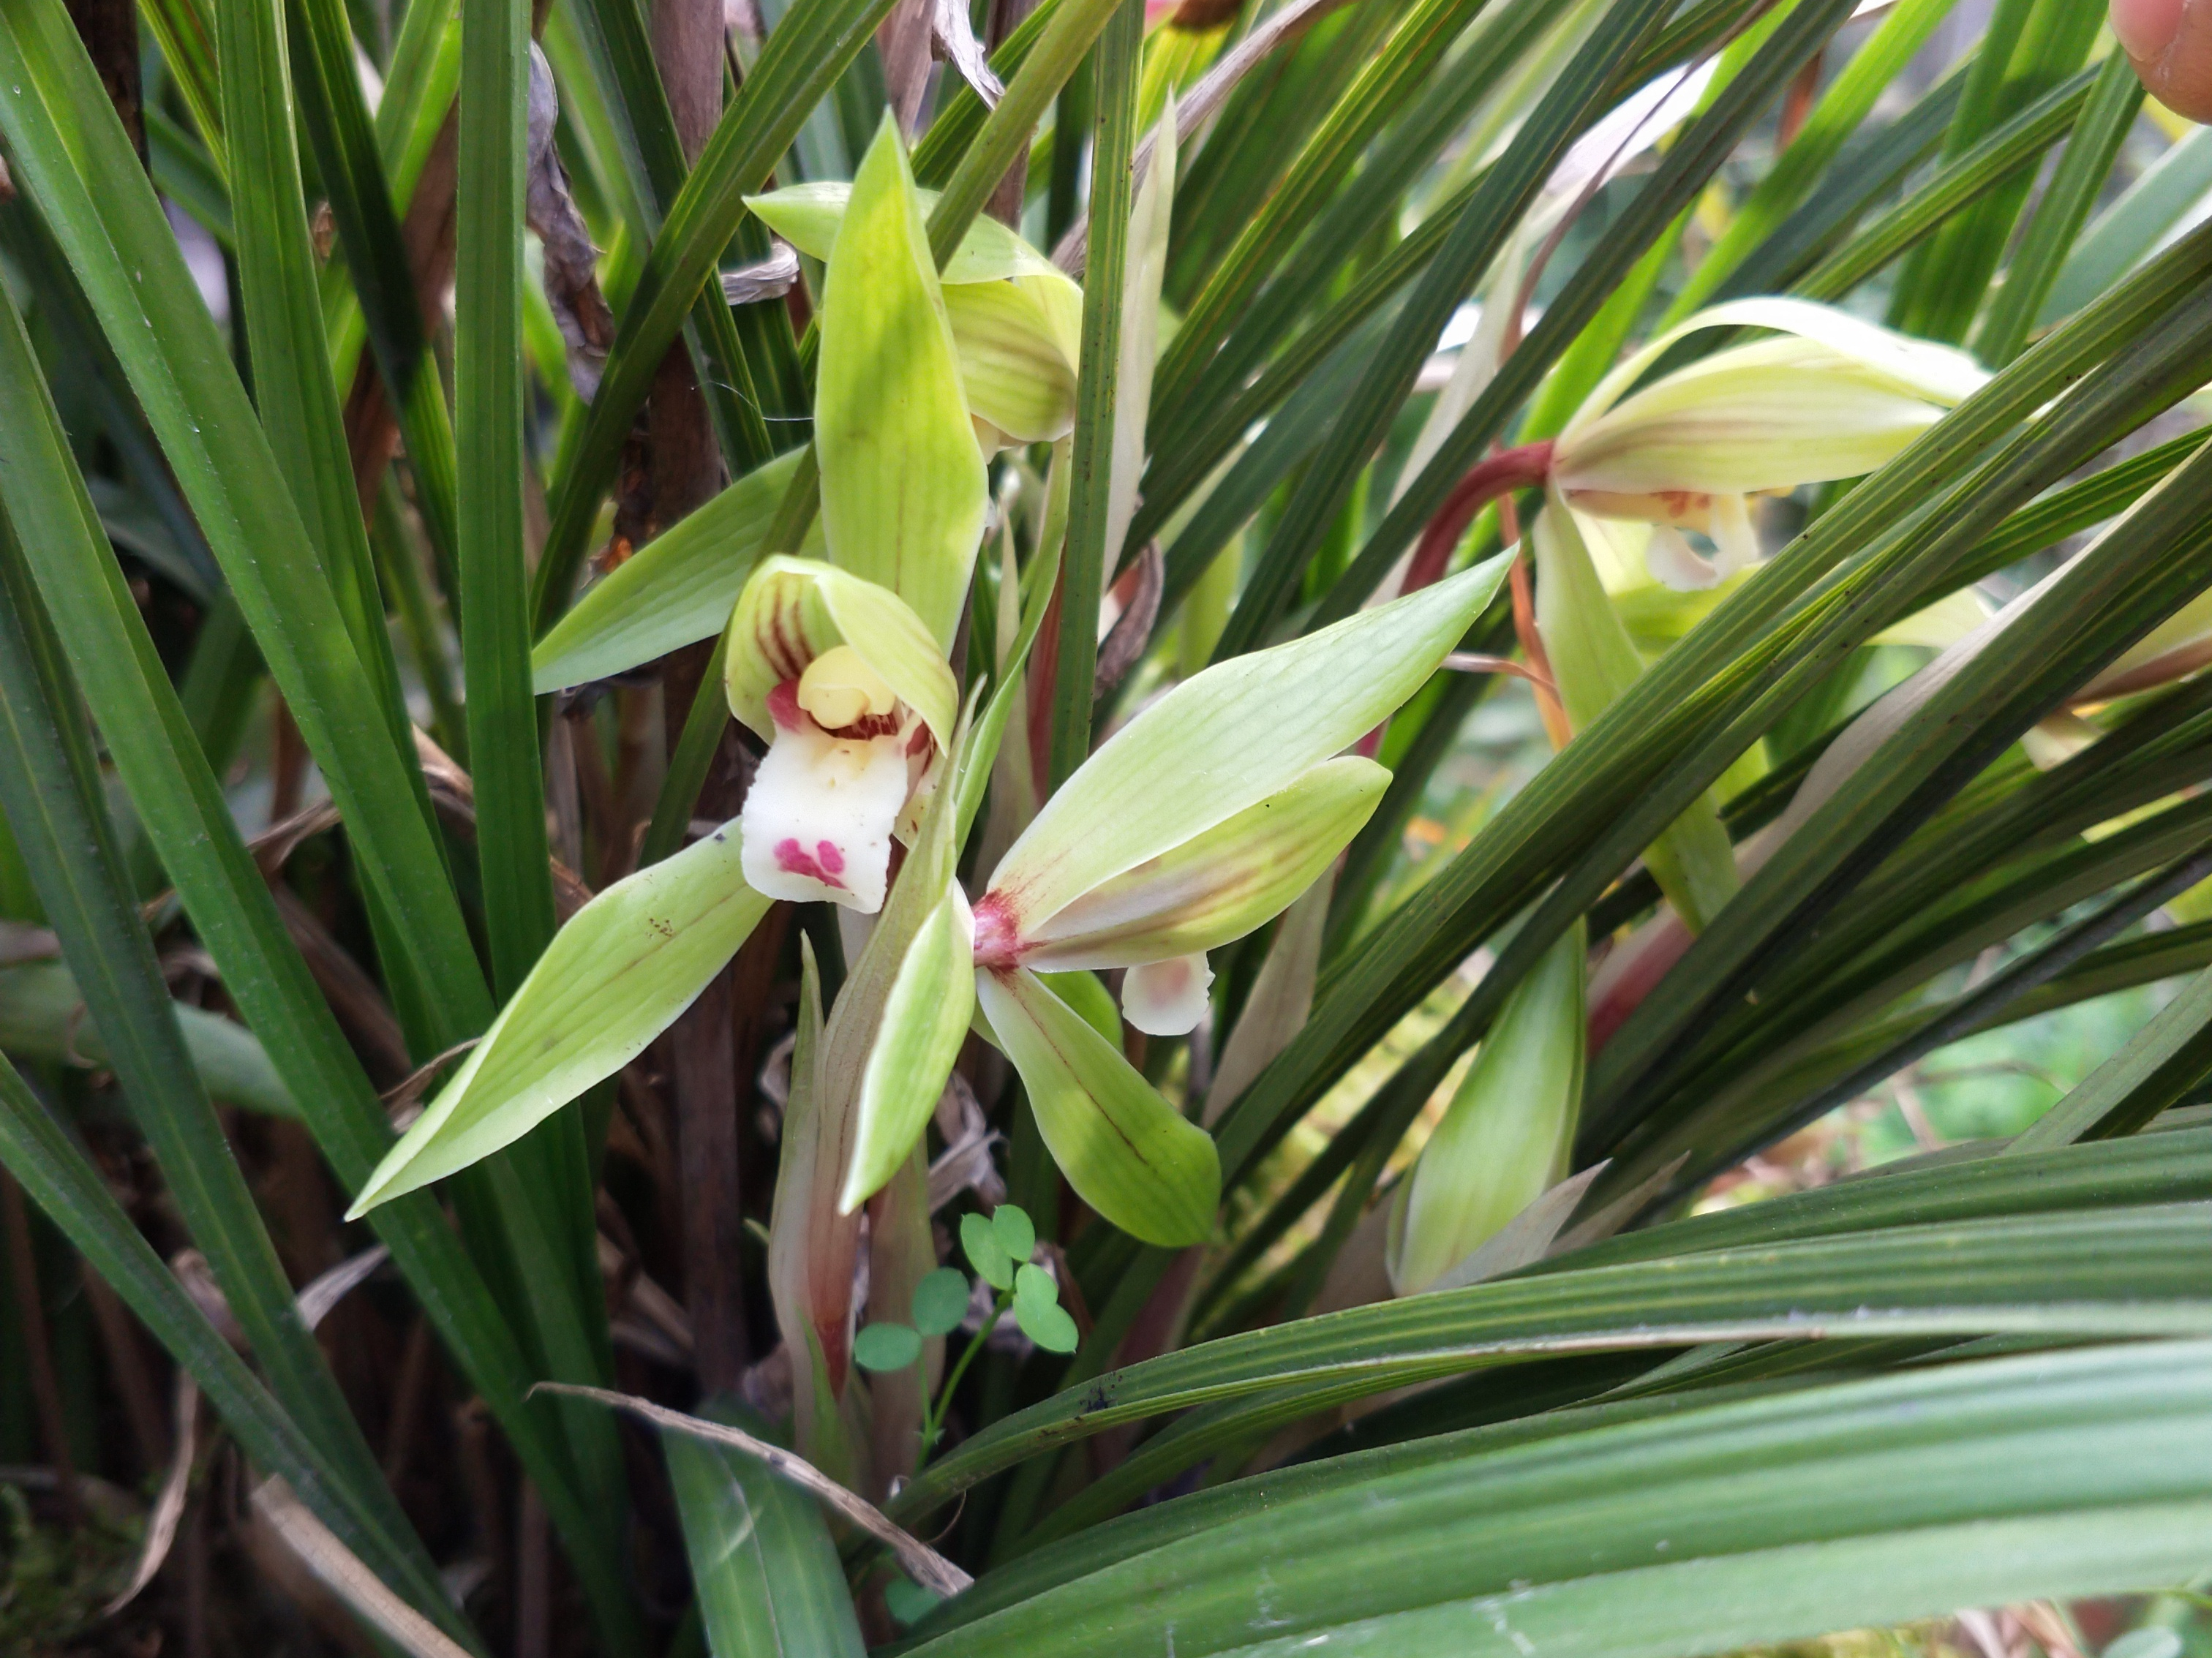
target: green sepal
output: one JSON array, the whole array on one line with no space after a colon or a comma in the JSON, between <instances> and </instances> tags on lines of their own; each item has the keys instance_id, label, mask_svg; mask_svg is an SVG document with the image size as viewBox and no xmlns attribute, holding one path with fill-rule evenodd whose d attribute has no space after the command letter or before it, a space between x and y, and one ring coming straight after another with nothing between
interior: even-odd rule
<instances>
[{"instance_id":1,"label":"green sepal","mask_svg":"<svg viewBox=\"0 0 2212 1658\"><path fill-rule=\"evenodd\" d=\"M1220 1167L1212 1139L1167 1103L1108 1042L1025 969L977 974L977 997L1023 1079L1041 1133L1056 1163L1079 1196L1108 1221L1146 1243L1178 1248L1200 1242L1211 1233L1220 1191Z\"/></svg>"},{"instance_id":2,"label":"green sepal","mask_svg":"<svg viewBox=\"0 0 2212 1658\"><path fill-rule=\"evenodd\" d=\"M961 386L957 355L903 143L888 112L860 167L829 258L822 306L814 440L821 471L821 515L831 562L895 592L921 616L944 653L958 628L988 503L985 464Z\"/></svg>"},{"instance_id":3,"label":"green sepal","mask_svg":"<svg viewBox=\"0 0 2212 1658\"><path fill-rule=\"evenodd\" d=\"M1561 702L1572 728L1578 732L1595 720L1644 673L1643 660L1603 586L1573 514L1554 488L1530 532L1537 579L1536 617ZM1693 804L1646 849L1644 862L1692 931L1702 931L1740 886L1731 842L1710 793Z\"/></svg>"},{"instance_id":4,"label":"green sepal","mask_svg":"<svg viewBox=\"0 0 2212 1658\"><path fill-rule=\"evenodd\" d=\"M1307 771L1358 740L1414 693L1459 641L1503 581L1510 561L1503 555L1417 592L1291 642L1220 662L1174 689L1109 739L1053 797L996 867L988 897L1023 936L1078 898L1289 787Z\"/></svg>"},{"instance_id":5,"label":"green sepal","mask_svg":"<svg viewBox=\"0 0 2212 1658\"><path fill-rule=\"evenodd\" d=\"M713 499L651 541L586 592L539 641L532 653L533 690L539 695L611 676L718 633L726 623L804 450L787 452L729 485ZM817 521L802 553L818 557L822 550Z\"/></svg>"},{"instance_id":6,"label":"green sepal","mask_svg":"<svg viewBox=\"0 0 2212 1658\"><path fill-rule=\"evenodd\" d=\"M349 1210L347 1218L459 1170L514 1141L580 1094L629 1062L684 1011L748 937L769 905L740 878L740 829L732 820L683 852L609 887L564 926L453 1078L380 1163Z\"/></svg>"},{"instance_id":7,"label":"green sepal","mask_svg":"<svg viewBox=\"0 0 2212 1658\"><path fill-rule=\"evenodd\" d=\"M777 234L802 253L823 263L830 259L856 185L841 180L799 184L744 198L746 205ZM945 287L992 282L1027 276L1053 276L1068 281L1045 255L997 220L981 215L973 221L939 278ZM917 187L912 191L925 217L936 208L940 191Z\"/></svg>"}]
</instances>

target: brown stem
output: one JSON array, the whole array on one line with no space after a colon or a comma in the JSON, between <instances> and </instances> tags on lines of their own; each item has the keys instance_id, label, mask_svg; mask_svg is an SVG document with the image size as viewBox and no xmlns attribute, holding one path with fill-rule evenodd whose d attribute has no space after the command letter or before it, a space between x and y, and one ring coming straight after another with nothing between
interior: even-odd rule
<instances>
[{"instance_id":1,"label":"brown stem","mask_svg":"<svg viewBox=\"0 0 2212 1658\"><path fill-rule=\"evenodd\" d=\"M694 1329L697 1379L708 1394L735 1390L750 1360L743 1285L742 1178L735 999L732 970L726 967L670 1029L665 1041L682 1200L685 1297ZM679 342L663 360L654 383L649 413L653 518L665 530L712 496L722 483L720 458L688 353ZM721 112L724 13L721 0L657 0L652 10L655 53L686 156L696 160ZM663 708L668 750L672 753L695 696L719 695L718 687L702 683L712 645L700 644L663 659ZM743 762L734 729L727 726L698 805L699 815L720 820L736 815L743 799Z\"/></svg>"},{"instance_id":2,"label":"brown stem","mask_svg":"<svg viewBox=\"0 0 2212 1658\"><path fill-rule=\"evenodd\" d=\"M149 1473L167 1467L170 1454L162 1407L136 1326L118 1297L100 1276L86 1265L81 1280L143 1468Z\"/></svg>"},{"instance_id":3,"label":"brown stem","mask_svg":"<svg viewBox=\"0 0 2212 1658\"><path fill-rule=\"evenodd\" d=\"M143 166L148 158L142 108L141 64L135 0L67 0L66 9Z\"/></svg>"},{"instance_id":4,"label":"brown stem","mask_svg":"<svg viewBox=\"0 0 2212 1658\"><path fill-rule=\"evenodd\" d=\"M1480 461L1461 478L1427 523L1407 570L1402 591L1412 593L1442 577L1451 553L1482 507L1521 489L1540 487L1548 478L1553 446L1548 440L1504 451Z\"/></svg>"},{"instance_id":5,"label":"brown stem","mask_svg":"<svg viewBox=\"0 0 2212 1658\"><path fill-rule=\"evenodd\" d=\"M62 1399L48 1336L28 1216L22 1193L12 1175L0 1169L0 1224L4 1226L18 1324L24 1344L28 1378L42 1436L55 1476L57 1506L64 1527L74 1531L81 1520L81 1509L76 1472L69 1447Z\"/></svg>"},{"instance_id":6,"label":"brown stem","mask_svg":"<svg viewBox=\"0 0 2212 1658\"><path fill-rule=\"evenodd\" d=\"M1535 687L1539 712L1555 750L1565 747L1571 737L1571 727L1555 689L1556 681L1534 616L1528 557L1525 550L1515 559L1510 574L1512 610L1516 635L1532 668L1542 676L1543 683Z\"/></svg>"}]
</instances>

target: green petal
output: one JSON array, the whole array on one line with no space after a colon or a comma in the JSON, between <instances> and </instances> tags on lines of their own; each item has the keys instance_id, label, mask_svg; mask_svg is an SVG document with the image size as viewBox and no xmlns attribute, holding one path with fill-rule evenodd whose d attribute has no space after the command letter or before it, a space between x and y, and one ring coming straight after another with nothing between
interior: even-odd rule
<instances>
[{"instance_id":1,"label":"green petal","mask_svg":"<svg viewBox=\"0 0 2212 1658\"><path fill-rule=\"evenodd\" d=\"M1043 1139L1075 1191L1105 1219L1146 1243L1175 1248L1198 1242L1210 1234L1219 1195L1220 1169L1212 1139L1162 1098L1110 1044L1029 971L1018 969L976 975L977 997L1023 1079Z\"/></svg>"},{"instance_id":2,"label":"green petal","mask_svg":"<svg viewBox=\"0 0 2212 1658\"><path fill-rule=\"evenodd\" d=\"M599 894L562 928L458 1072L373 1172L347 1218L463 1169L510 1144L586 1089L633 1060L685 1009L743 943L769 905L739 878L740 834L733 821L683 852Z\"/></svg>"},{"instance_id":3,"label":"green petal","mask_svg":"<svg viewBox=\"0 0 2212 1658\"><path fill-rule=\"evenodd\" d=\"M1322 872L1370 817L1390 781L1389 770L1365 758L1345 756L1315 766L1292 785L1169 851L1106 881L1024 933L1038 948L1023 958L1038 969L1131 966L1218 948L1255 930L1290 906Z\"/></svg>"},{"instance_id":4,"label":"green petal","mask_svg":"<svg viewBox=\"0 0 2212 1658\"><path fill-rule=\"evenodd\" d=\"M1052 799L998 865L986 901L1024 932L1093 889L1283 791L1314 766L1352 744L1413 695L1454 647L1503 581L1510 560L1503 555L1419 592L1290 643L1218 663L1170 691L1109 739Z\"/></svg>"},{"instance_id":5,"label":"green petal","mask_svg":"<svg viewBox=\"0 0 2212 1658\"><path fill-rule=\"evenodd\" d=\"M767 708L767 696L778 684L799 676L813 659L839 644L849 645L928 726L941 748L949 744L957 714L957 688L942 651L925 624L896 595L865 580L815 561L776 556L764 561L748 580L730 616L725 685L732 713L757 733L772 740L775 726Z\"/></svg>"},{"instance_id":6,"label":"green petal","mask_svg":"<svg viewBox=\"0 0 2212 1658\"><path fill-rule=\"evenodd\" d=\"M955 887L929 911L898 967L861 1078L855 1151L840 1198L840 1207L848 1213L891 1179L924 1130L967 1033L973 1006L973 969L965 903Z\"/></svg>"},{"instance_id":7,"label":"green petal","mask_svg":"<svg viewBox=\"0 0 2212 1658\"><path fill-rule=\"evenodd\" d=\"M589 589L538 643L532 653L533 691L541 694L618 673L720 631L728 616L803 451L793 450L739 479L653 541Z\"/></svg>"},{"instance_id":8,"label":"green petal","mask_svg":"<svg viewBox=\"0 0 2212 1658\"><path fill-rule=\"evenodd\" d=\"M970 411L1019 442L1053 442L1073 429L1079 339L1067 338L1060 292L1043 278L1021 278L1015 281L945 287L944 299L958 354L962 382ZM1073 315L1079 323L1079 293Z\"/></svg>"},{"instance_id":9,"label":"green petal","mask_svg":"<svg viewBox=\"0 0 2212 1658\"><path fill-rule=\"evenodd\" d=\"M823 1108L848 1115L850 1151L837 1199L840 1213L849 1214L896 1173L921 1137L950 1072L973 1011L972 924L956 878L956 791L940 785L932 795L899 877L834 1006L823 1039Z\"/></svg>"},{"instance_id":10,"label":"green petal","mask_svg":"<svg viewBox=\"0 0 2212 1658\"><path fill-rule=\"evenodd\" d=\"M860 167L830 255L823 300L815 438L821 471L822 519L831 562L897 593L921 616L944 652L958 626L988 507L987 473L960 382L957 355L902 142L888 113Z\"/></svg>"}]
</instances>

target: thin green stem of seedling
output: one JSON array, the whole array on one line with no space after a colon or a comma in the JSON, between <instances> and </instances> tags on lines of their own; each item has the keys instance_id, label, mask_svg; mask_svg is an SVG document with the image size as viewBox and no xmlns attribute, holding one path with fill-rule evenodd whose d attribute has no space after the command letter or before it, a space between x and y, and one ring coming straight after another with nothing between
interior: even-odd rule
<instances>
[{"instance_id":1,"label":"thin green stem of seedling","mask_svg":"<svg viewBox=\"0 0 2212 1658\"><path fill-rule=\"evenodd\" d=\"M992 1309L943 1382L936 1403L927 1414L921 1431L924 1458L938 1442L956 1388L975 1357L983 1350L992 1332L1013 1303L1013 1290L1010 1287L1000 1294Z\"/></svg>"}]
</instances>

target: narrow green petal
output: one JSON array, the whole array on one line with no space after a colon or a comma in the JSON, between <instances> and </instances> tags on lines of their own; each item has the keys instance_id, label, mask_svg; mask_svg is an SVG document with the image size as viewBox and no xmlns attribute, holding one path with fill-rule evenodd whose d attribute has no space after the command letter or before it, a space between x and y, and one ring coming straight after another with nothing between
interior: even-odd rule
<instances>
[{"instance_id":1,"label":"narrow green petal","mask_svg":"<svg viewBox=\"0 0 2212 1658\"><path fill-rule=\"evenodd\" d=\"M675 856L629 878L599 895L563 927L455 1076L374 1170L348 1213L348 1218L469 1166L515 1140L592 1084L627 1065L684 1011L742 944L769 906L739 878L740 835L732 822Z\"/></svg>"},{"instance_id":2,"label":"narrow green petal","mask_svg":"<svg viewBox=\"0 0 2212 1658\"><path fill-rule=\"evenodd\" d=\"M1204 671L1153 704L1103 744L1049 801L998 865L977 914L993 905L998 923L1024 931L1104 883L1279 793L1318 763L1349 746L1412 695L1459 641L1504 579L1510 560L1502 556L1419 592L1285 645L1233 658Z\"/></svg>"},{"instance_id":3,"label":"narrow green petal","mask_svg":"<svg viewBox=\"0 0 2212 1658\"><path fill-rule=\"evenodd\" d=\"M972 957L965 902L954 885L929 912L899 965L863 1071L859 1094L855 1147L838 1202L848 1214L891 1180L908 1157L926 1127L968 1029L974 1004Z\"/></svg>"},{"instance_id":4,"label":"narrow green petal","mask_svg":"<svg viewBox=\"0 0 2212 1658\"><path fill-rule=\"evenodd\" d=\"M1170 1106L1130 1066L1121 1053L1026 969L976 975L978 999L1024 1080L1043 1139L1077 1193L1109 1221L1145 1242L1178 1248L1202 1241L1211 1231L1219 1197L1220 1169L1212 1138Z\"/></svg>"},{"instance_id":5,"label":"narrow green petal","mask_svg":"<svg viewBox=\"0 0 2212 1658\"><path fill-rule=\"evenodd\" d=\"M1040 947L1023 958L1036 969L1126 967L1212 950L1247 934L1286 908L1316 879L1372 815L1390 780L1387 769L1363 757L1344 756L1315 766L1291 786L1183 843L1108 880L1024 934Z\"/></svg>"},{"instance_id":6,"label":"narrow green petal","mask_svg":"<svg viewBox=\"0 0 2212 1658\"><path fill-rule=\"evenodd\" d=\"M960 381L957 355L902 142L888 113L860 167L830 252L823 300L815 436L821 471L822 517L831 562L897 593L922 617L942 650L948 649L959 623L988 502L986 471Z\"/></svg>"}]
</instances>

